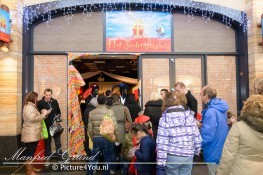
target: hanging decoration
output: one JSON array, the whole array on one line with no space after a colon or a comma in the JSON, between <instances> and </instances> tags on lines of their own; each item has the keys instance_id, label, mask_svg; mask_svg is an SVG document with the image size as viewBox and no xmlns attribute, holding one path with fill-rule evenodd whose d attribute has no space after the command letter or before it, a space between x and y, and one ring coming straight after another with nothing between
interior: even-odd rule
<instances>
[{"instance_id":1,"label":"hanging decoration","mask_svg":"<svg viewBox=\"0 0 263 175\"><path fill-rule=\"evenodd\" d=\"M84 136L85 136L84 131L84 124L81 118L81 114L80 103L78 95L78 91L81 87L85 85L85 83L81 76L77 70L73 65L69 65L68 68L68 129L68 138L69 156L73 156L86 155L85 151L84 150L84 145L83 143L85 139Z\"/></svg>"},{"instance_id":2,"label":"hanging decoration","mask_svg":"<svg viewBox=\"0 0 263 175\"><path fill-rule=\"evenodd\" d=\"M125 11L139 10L144 11L161 11L173 14L175 9L176 10L183 8L184 14L188 15L188 20L192 20L195 14L200 13L205 21L206 22L210 21L216 13L223 15L222 22L225 23L226 27L231 27L234 21L238 21L243 28L244 33L247 29L247 18L245 13L241 11L213 4L212 4L190 0L57 0L59 1L48 2L31 6L25 6L24 4L18 3L17 8L20 13L24 15L24 22L29 30L29 25L33 24L34 20L40 20L37 18L42 18L42 20L47 22L47 26L52 20L52 15L58 14L58 11L63 11L64 17L68 24L70 24L70 20L74 18L74 13L80 10L84 16L84 20L92 15L96 11L100 10L101 12L116 11L118 10Z\"/></svg>"}]
</instances>

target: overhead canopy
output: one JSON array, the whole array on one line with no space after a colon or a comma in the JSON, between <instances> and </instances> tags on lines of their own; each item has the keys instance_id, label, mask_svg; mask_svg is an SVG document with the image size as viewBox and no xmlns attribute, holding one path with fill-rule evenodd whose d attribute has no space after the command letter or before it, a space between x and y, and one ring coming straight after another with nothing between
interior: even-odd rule
<instances>
[{"instance_id":1,"label":"overhead canopy","mask_svg":"<svg viewBox=\"0 0 263 175\"><path fill-rule=\"evenodd\" d=\"M112 78L120 81L126 83L130 84L134 84L134 85L138 84L138 79L136 79L128 77L123 76L110 73L103 71L97 71L95 72L89 72L81 74L81 75L83 79L87 79L97 75L101 73L103 73L108 76Z\"/></svg>"}]
</instances>

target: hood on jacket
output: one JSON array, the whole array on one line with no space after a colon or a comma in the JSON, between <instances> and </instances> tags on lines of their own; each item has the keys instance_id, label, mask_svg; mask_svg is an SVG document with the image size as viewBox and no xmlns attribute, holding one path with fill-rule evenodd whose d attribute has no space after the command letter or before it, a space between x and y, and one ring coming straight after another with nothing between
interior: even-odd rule
<instances>
[{"instance_id":1,"label":"hood on jacket","mask_svg":"<svg viewBox=\"0 0 263 175\"><path fill-rule=\"evenodd\" d=\"M173 106L168 108L167 108L164 113L165 113L165 118L166 122L167 122L173 125L174 126L185 126L186 122L193 122L194 118L194 112L189 110L185 110L183 106ZM169 119L173 118L173 120L172 121Z\"/></svg>"},{"instance_id":2,"label":"hood on jacket","mask_svg":"<svg viewBox=\"0 0 263 175\"><path fill-rule=\"evenodd\" d=\"M253 129L261 133L263 133L263 111L248 111L246 112L245 112L241 115L239 119L242 120Z\"/></svg>"},{"instance_id":3,"label":"hood on jacket","mask_svg":"<svg viewBox=\"0 0 263 175\"><path fill-rule=\"evenodd\" d=\"M221 112L222 113L224 113L228 111L229 107L227 103L223 100L219 98L214 98L210 100L207 105L207 108L213 108Z\"/></svg>"},{"instance_id":4,"label":"hood on jacket","mask_svg":"<svg viewBox=\"0 0 263 175\"><path fill-rule=\"evenodd\" d=\"M148 101L145 105L145 107L150 106L162 106L163 101L160 99L161 100Z\"/></svg>"}]
</instances>

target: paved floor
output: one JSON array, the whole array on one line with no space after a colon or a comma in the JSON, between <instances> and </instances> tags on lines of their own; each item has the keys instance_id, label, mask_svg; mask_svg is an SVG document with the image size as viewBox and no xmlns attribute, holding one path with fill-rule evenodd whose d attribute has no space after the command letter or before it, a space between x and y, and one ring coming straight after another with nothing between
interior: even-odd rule
<instances>
[{"instance_id":1,"label":"paved floor","mask_svg":"<svg viewBox=\"0 0 263 175\"><path fill-rule=\"evenodd\" d=\"M43 175L85 175L86 173L86 171L85 170L79 171L81 170L76 170L76 166L74 165L72 165L71 170L66 170L64 167L64 170L53 170L59 167L55 164L54 164L49 167L50 168L45 167L43 171L38 174ZM20 175L25 174L25 168L21 165L19 166L0 166L0 175ZM206 165L202 164L197 164L199 165L194 165L192 172L192 175L208 175ZM102 173L103 172L99 171L95 174L98 175L102 175ZM119 175L120 175L120 171L118 171L114 174ZM85 166L84 164L80 166Z\"/></svg>"}]
</instances>

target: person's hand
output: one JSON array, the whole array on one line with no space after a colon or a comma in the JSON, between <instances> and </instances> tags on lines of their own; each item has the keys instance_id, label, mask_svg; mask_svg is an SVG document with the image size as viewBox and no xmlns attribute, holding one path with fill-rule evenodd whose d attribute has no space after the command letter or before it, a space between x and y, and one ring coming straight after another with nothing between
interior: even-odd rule
<instances>
[{"instance_id":1,"label":"person's hand","mask_svg":"<svg viewBox=\"0 0 263 175\"><path fill-rule=\"evenodd\" d=\"M118 146L120 145L120 142L115 142L115 145Z\"/></svg>"},{"instance_id":2,"label":"person's hand","mask_svg":"<svg viewBox=\"0 0 263 175\"><path fill-rule=\"evenodd\" d=\"M44 109L42 109L41 111L41 115L42 114L46 116L48 115L48 110Z\"/></svg>"},{"instance_id":3,"label":"person's hand","mask_svg":"<svg viewBox=\"0 0 263 175\"><path fill-rule=\"evenodd\" d=\"M197 123L197 127L200 128L202 125L203 124L199 121L195 122Z\"/></svg>"},{"instance_id":4,"label":"person's hand","mask_svg":"<svg viewBox=\"0 0 263 175\"><path fill-rule=\"evenodd\" d=\"M47 109L47 115L51 113L52 109L51 107L48 111Z\"/></svg>"}]
</instances>

